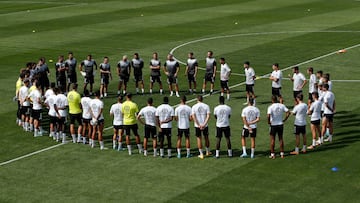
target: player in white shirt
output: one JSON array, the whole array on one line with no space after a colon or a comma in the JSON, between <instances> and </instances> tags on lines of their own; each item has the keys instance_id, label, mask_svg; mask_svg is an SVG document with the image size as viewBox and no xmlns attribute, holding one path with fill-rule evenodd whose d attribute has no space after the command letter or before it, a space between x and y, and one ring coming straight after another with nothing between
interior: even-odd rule
<instances>
[{"instance_id":1,"label":"player in white shirt","mask_svg":"<svg viewBox=\"0 0 360 203\"><path fill-rule=\"evenodd\" d=\"M272 105L269 106L267 110L267 115L268 123L270 126L270 137L271 141L270 142L270 151L271 153L269 158L274 159L275 159L275 149L274 151L275 146L275 142L276 134L277 134L279 138L280 150L280 157L284 159L284 148L283 135L283 131L284 127L283 124L288 118L290 114L288 108L284 105L278 102L278 100L276 96L272 96ZM283 118L283 114L286 113L286 116L284 120Z\"/></svg>"},{"instance_id":2,"label":"player in white shirt","mask_svg":"<svg viewBox=\"0 0 360 203\"><path fill-rule=\"evenodd\" d=\"M53 137L54 140L58 141L59 139L60 138L55 136L59 134L56 134L57 128L57 120L60 116L60 115L56 107L56 103L57 99L56 92L58 91L56 87L52 90L54 90L54 94L47 97L44 103L47 107L49 109L48 113L49 117L49 123L50 132L49 137Z\"/></svg>"},{"instance_id":3,"label":"player in white shirt","mask_svg":"<svg viewBox=\"0 0 360 203\"><path fill-rule=\"evenodd\" d=\"M281 85L283 74L282 76L282 72L279 68L279 64L278 63L274 63L272 66L273 72L271 74L269 79L272 81L272 95L278 97L280 103L283 103L283 99L281 94L281 90L282 84Z\"/></svg>"},{"instance_id":4,"label":"player in white shirt","mask_svg":"<svg viewBox=\"0 0 360 203\"><path fill-rule=\"evenodd\" d=\"M57 94L56 107L60 117L57 119L58 127L58 132L56 136L58 142L60 135L64 140L66 139L65 128L65 123L67 115L67 111L66 110L68 106L68 103L67 98L63 93L62 94L60 89L58 89L59 93Z\"/></svg>"},{"instance_id":5,"label":"player in white shirt","mask_svg":"<svg viewBox=\"0 0 360 203\"><path fill-rule=\"evenodd\" d=\"M306 146L307 148L306 141L306 119L308 107L307 106L303 101L303 96L302 94L298 94L296 98L296 100L297 104L293 107L295 108L290 112L294 115L295 115L294 128L294 132L296 140L296 146L294 151L290 152L290 154L295 155L299 155L300 138L300 134L302 134L303 140L303 146L301 151L302 153L306 153Z\"/></svg>"},{"instance_id":6,"label":"player in white shirt","mask_svg":"<svg viewBox=\"0 0 360 203\"><path fill-rule=\"evenodd\" d=\"M90 96L89 90L85 89L87 90L84 90L84 97L82 97L80 101L82 110L82 133L81 137L78 136L77 142L78 142L82 139L83 144L86 144L87 138L89 139L89 145L91 145L92 135L92 127L90 124L90 122L92 118L91 114L90 103L92 99L88 96ZM76 141L74 140L73 140L74 142ZM87 130L87 135L86 133Z\"/></svg>"},{"instance_id":7,"label":"player in white shirt","mask_svg":"<svg viewBox=\"0 0 360 203\"><path fill-rule=\"evenodd\" d=\"M329 130L329 134L328 138L323 141L327 141L332 142L333 130L333 117L336 112L336 110L335 95L330 91L329 90L329 85L325 83L323 86L324 94L323 103L324 101L324 116L322 122L322 135L323 137L326 133L326 129L328 126Z\"/></svg>"},{"instance_id":8,"label":"player in white shirt","mask_svg":"<svg viewBox=\"0 0 360 203\"><path fill-rule=\"evenodd\" d=\"M214 108L214 114L216 121L216 137L217 141L216 146L216 153L215 158L219 158L221 140L224 133L227 143L228 151L228 157L232 157L231 141L230 139L231 133L230 124L229 120L231 115L231 107L225 104L225 100L224 96L220 96L219 99L219 105Z\"/></svg>"},{"instance_id":9,"label":"player in white shirt","mask_svg":"<svg viewBox=\"0 0 360 203\"><path fill-rule=\"evenodd\" d=\"M123 122L122 107L123 97L121 94L118 98L118 102L112 105L110 109L110 116L113 116L113 132L114 130L113 139L113 149L116 149L116 145L118 141L118 145L117 149L118 151L122 151L123 150L122 145L122 141L124 132L123 127Z\"/></svg>"},{"instance_id":10,"label":"player in white shirt","mask_svg":"<svg viewBox=\"0 0 360 203\"><path fill-rule=\"evenodd\" d=\"M297 100L297 95L302 94L302 90L305 85L307 82L306 78L305 77L302 73L299 72L299 68L300 67L297 66L293 67L293 73L292 77L289 73L290 80L293 82L293 95L295 104L296 106Z\"/></svg>"},{"instance_id":11,"label":"player in white shirt","mask_svg":"<svg viewBox=\"0 0 360 203\"><path fill-rule=\"evenodd\" d=\"M154 152L153 156L156 157L157 155L157 139L156 120L156 109L153 105L153 100L154 99L150 98L147 101L147 106L142 108L137 116L137 120L139 120L144 126L144 140L143 144L144 150L144 156L147 156L148 152L147 151L147 146L148 140L151 136L152 137L153 151Z\"/></svg>"},{"instance_id":12,"label":"player in white shirt","mask_svg":"<svg viewBox=\"0 0 360 203\"><path fill-rule=\"evenodd\" d=\"M164 146L163 148L164 143L164 139L165 135L167 137L168 147L167 152L168 150L168 158L172 157L171 156L171 134L172 122L174 115L174 109L168 104L169 102L169 98L165 96L163 99L163 104L157 107L155 115L156 116L159 128L159 133L160 151L160 155L163 159L164 157Z\"/></svg>"},{"instance_id":13,"label":"player in white shirt","mask_svg":"<svg viewBox=\"0 0 360 203\"><path fill-rule=\"evenodd\" d=\"M254 104L255 106L255 101L254 86L255 80L256 78L254 69L251 66L250 68L250 63L249 61L245 61L244 64L244 70L246 79L245 80L246 88L247 102L243 104L248 106L249 98L253 98L254 100Z\"/></svg>"},{"instance_id":14,"label":"player in white shirt","mask_svg":"<svg viewBox=\"0 0 360 203\"><path fill-rule=\"evenodd\" d=\"M44 97L45 101L47 97L48 98L50 95L54 95L55 94L54 90L55 86L55 83L53 82L50 83L50 88L45 91Z\"/></svg>"},{"instance_id":15,"label":"player in white shirt","mask_svg":"<svg viewBox=\"0 0 360 203\"><path fill-rule=\"evenodd\" d=\"M30 103L27 98L29 94L29 83L30 83L29 79L26 78L24 81L24 85L19 89L18 97L20 105L21 120L23 128L25 131L29 131L29 126L30 108Z\"/></svg>"},{"instance_id":16,"label":"player in white shirt","mask_svg":"<svg viewBox=\"0 0 360 203\"><path fill-rule=\"evenodd\" d=\"M314 149L316 145L316 138L318 133L319 138L318 143L321 144L323 143L323 138L321 135L320 123L321 115L321 111L322 103L318 98L318 92L313 92L315 93L312 93L313 98L313 102L312 102L310 107L308 110L308 115L311 115L310 124L311 122L312 141L312 145L309 146L308 149Z\"/></svg>"},{"instance_id":17,"label":"player in white shirt","mask_svg":"<svg viewBox=\"0 0 360 203\"><path fill-rule=\"evenodd\" d=\"M31 116L33 120L34 130L34 137L41 136L42 136L42 132L40 132L39 125L40 127L40 122L42 111L42 103L41 98L42 97L39 87L40 89L40 85L37 82L36 84L36 89L30 92L28 97L29 99L32 103L32 109Z\"/></svg>"},{"instance_id":18,"label":"player in white shirt","mask_svg":"<svg viewBox=\"0 0 360 203\"><path fill-rule=\"evenodd\" d=\"M259 122L260 118L260 112L258 108L254 106L254 100L251 96L248 101L248 106L243 109L241 115L244 125L243 127L241 139L242 143L242 148L243 152L241 156L239 157L244 158L248 156L246 150L246 137L251 137L251 158L254 158L255 148L255 140L257 133L257 124L255 123Z\"/></svg>"},{"instance_id":19,"label":"player in white shirt","mask_svg":"<svg viewBox=\"0 0 360 203\"><path fill-rule=\"evenodd\" d=\"M221 92L221 96L225 95L224 94L225 89L227 93L227 100L231 99L230 98L230 90L228 85L228 81L231 73L231 70L227 63L225 62L225 58L220 58L220 62L221 66L220 71L220 78Z\"/></svg>"},{"instance_id":20,"label":"player in white shirt","mask_svg":"<svg viewBox=\"0 0 360 203\"><path fill-rule=\"evenodd\" d=\"M102 150L106 149L104 146L104 142L102 137L103 133L104 123L103 111L104 105L102 101L100 99L100 91L96 91L95 93L95 97L90 103L90 107L91 111L92 119L90 123L93 127L92 132L92 143L91 147L94 148L95 146L95 141L96 133L98 133L98 138L100 145L100 150Z\"/></svg>"},{"instance_id":21,"label":"player in white shirt","mask_svg":"<svg viewBox=\"0 0 360 203\"><path fill-rule=\"evenodd\" d=\"M191 107L186 104L186 97L182 96L180 101L180 105L175 109L175 119L177 122L178 129L177 150L177 158L181 158L181 142L183 134L185 136L186 144L186 150L187 154L186 157L189 158L191 157L190 150L190 122L192 119L191 115L192 111Z\"/></svg>"},{"instance_id":22,"label":"player in white shirt","mask_svg":"<svg viewBox=\"0 0 360 203\"><path fill-rule=\"evenodd\" d=\"M330 79L330 75L331 74L327 73L325 75L324 73L323 80L323 84L328 84L329 85L329 89L327 90L332 91L332 85L333 87L332 82Z\"/></svg>"},{"instance_id":23,"label":"player in white shirt","mask_svg":"<svg viewBox=\"0 0 360 203\"><path fill-rule=\"evenodd\" d=\"M313 72L313 68L311 67L307 69L307 73L308 73L310 77L309 80L309 85L308 104L309 108L311 104L314 100L313 99L313 95L311 95L315 92L317 92L317 81L316 76Z\"/></svg>"},{"instance_id":24,"label":"player in white shirt","mask_svg":"<svg viewBox=\"0 0 360 203\"><path fill-rule=\"evenodd\" d=\"M201 159L205 159L204 158L202 147L202 135L204 136L206 149L206 155L209 156L211 155L210 146L209 135L208 126L208 122L210 118L210 108L207 104L203 103L203 97L200 95L198 95L197 100L197 104L193 105L192 108L192 118L194 122L195 132L195 134L197 138L197 144L199 152L199 156L197 156Z\"/></svg>"}]
</instances>

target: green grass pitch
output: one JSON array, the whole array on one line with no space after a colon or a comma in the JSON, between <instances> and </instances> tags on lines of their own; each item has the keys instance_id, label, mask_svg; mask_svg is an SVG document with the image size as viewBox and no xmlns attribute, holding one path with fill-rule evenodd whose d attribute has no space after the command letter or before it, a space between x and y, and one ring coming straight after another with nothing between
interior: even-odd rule
<instances>
[{"instance_id":1,"label":"green grass pitch","mask_svg":"<svg viewBox=\"0 0 360 203\"><path fill-rule=\"evenodd\" d=\"M359 162L357 156L360 152L360 110L358 93L360 72L360 2L355 0L304 0L300 1L278 0L207 0L164 0L114 1L78 0L70 1L38 0L10 1L0 0L0 92L0 202L359 202L360 177ZM25 133L15 125L16 103L12 102L19 70L27 61L35 61L42 56L55 61L59 54L66 55L71 49L79 62L91 53L99 64L104 56L109 56L113 72L118 62L125 53L131 58L134 52L139 52L147 65L153 51L159 52L161 62L165 61L166 54L172 50L178 60L185 61L188 52L192 50L203 68L207 50L213 50L216 58L225 57L233 72L230 82L232 94L227 104L232 107L233 113L231 120L232 142L235 158L227 159L225 141L221 145L221 159L206 157L203 161L197 158L196 138L191 127L191 148L194 158L168 159L145 157L136 153L129 157L126 152L110 150L102 151L78 144L58 145L47 137L33 138L30 133ZM289 67L300 64L300 71L305 73L307 66L330 73L333 81L337 107L334 125L334 141L304 155L288 156L283 159L269 160L269 141L266 108L270 104L271 84L267 78L256 80L257 105L261 112L261 120L259 124L255 159L240 159L241 149L240 137L242 126L240 114L245 101L244 80L242 63L248 59L258 75L262 76L271 72L271 64L278 62L287 76L291 71ZM111 104L116 102L117 76L110 83L110 97L104 100L105 127L111 127L112 121L108 114ZM285 124L285 149L287 153L294 149L293 120L292 116ZM292 106L292 83L284 80L283 91L285 103L288 107ZM215 120L212 115L210 126L211 150L215 149ZM187 90L187 83L182 64L179 84L183 95ZM43 152L5 164L5 162L52 146L56 147ZM218 94L204 98L213 110L218 100ZM135 96L134 100L142 108L149 95ZM111 147L112 129L105 130L106 147ZM162 97L153 93L155 105L160 105ZM170 97L170 105L179 104L179 98ZM50 79L54 80L54 63L48 63L52 74ZM145 83L147 92L149 70L145 68ZM202 81L203 70L199 70L198 83ZM348 48L346 53L336 54L337 50ZM134 81L129 82L130 91L134 92ZM307 126L308 144L312 139ZM99 76L97 75L95 88L99 88ZM333 166L339 168L337 172L330 171ZM176 138L173 127L173 144ZM216 81L216 91L220 87ZM188 95L189 100L196 96ZM159 90L156 84L154 90Z\"/></svg>"}]
</instances>

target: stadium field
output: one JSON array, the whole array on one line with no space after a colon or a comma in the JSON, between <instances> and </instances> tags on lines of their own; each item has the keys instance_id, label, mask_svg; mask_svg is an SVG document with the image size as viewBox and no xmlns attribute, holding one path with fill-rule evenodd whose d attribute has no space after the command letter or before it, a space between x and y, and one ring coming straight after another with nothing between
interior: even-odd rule
<instances>
[{"instance_id":1,"label":"stadium field","mask_svg":"<svg viewBox=\"0 0 360 203\"><path fill-rule=\"evenodd\" d=\"M52 0L0 0L0 92L0 202L311 202L360 202L360 166L357 156L360 152L360 98L357 93L360 86L360 0L305 0L299 1L277 0L272 1L264 0L172 0L139 1L121 0L117 1L75 0L56 1ZM160 105L163 96L158 93L158 84L154 86L154 94L149 94L149 75L148 64L153 52L157 51L163 64L168 53L172 53L181 64L179 80L180 94L188 97L190 107L196 102L196 95L188 94L187 80L183 73L188 52L194 52L201 68L205 66L204 60L208 50L212 50L216 59L224 57L233 71L229 83L231 90L231 99L225 103L232 107L231 128L231 139L235 157L227 158L226 141L222 141L220 158L207 157L203 160L197 158L198 152L193 128L191 128L191 148L192 158L175 158L176 123L172 129L173 159L152 158L152 149L149 144L149 156L145 157L135 151L131 157L126 151L101 150L80 144L58 144L47 136L34 138L31 133L25 132L15 124L17 104L11 100L15 95L15 84L21 68L29 61L37 61L39 57L46 57L51 73L50 80L55 81L54 63L59 55L67 55L68 51L72 51L79 63L90 53L100 65L104 56L109 56L114 78L109 85L109 97L104 99L105 131L105 146L112 148L112 120L108 113L111 106L116 100L118 78L115 70L117 62L126 54L131 60L133 53L138 52L145 62L144 75L145 95L135 95L133 100L141 107L145 106L148 97L153 97L155 106ZM295 156L288 155L296 146L293 131L294 115L285 124L284 136L286 157L269 160L269 128L266 118L266 110L270 103L272 82L268 79L272 63L279 63L285 77L290 74L293 66L299 65L301 72L305 74L308 67L330 73L336 100L337 113L334 118L334 140L306 153ZM261 114L258 130L255 159L238 158L242 154L240 137L242 129L241 111L246 100L243 71L243 61L249 61L259 77L255 84L256 102ZM282 91L287 108L293 109L292 82L284 79ZM215 119L213 115L209 123L211 151L215 152ZM212 110L218 103L219 92L213 95L204 94L204 100ZM197 92L199 92L205 70L199 69ZM180 101L176 96L170 98L170 104L175 107ZM308 145L312 143L308 118L307 135ZM129 81L129 91L135 93L134 80ZM100 79L98 73L95 78L95 89L99 89ZM82 77L78 74L80 92L82 92ZM214 90L220 90L218 74ZM170 93L164 84L165 96ZM143 139L143 129L141 125L140 134ZM308 86L304 90L307 99ZM134 137L131 144L135 147ZM276 142L277 156L279 150ZM337 52L346 49L345 53ZM165 85L165 74L162 78Z\"/></svg>"}]
</instances>

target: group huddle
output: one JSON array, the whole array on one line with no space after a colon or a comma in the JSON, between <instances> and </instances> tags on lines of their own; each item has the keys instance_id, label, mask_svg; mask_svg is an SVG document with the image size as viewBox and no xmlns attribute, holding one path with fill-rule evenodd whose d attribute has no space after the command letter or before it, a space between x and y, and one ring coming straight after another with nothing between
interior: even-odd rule
<instances>
[{"instance_id":1,"label":"group huddle","mask_svg":"<svg viewBox=\"0 0 360 203\"><path fill-rule=\"evenodd\" d=\"M59 142L66 143L65 124L68 117L70 121L70 133L73 143L79 143L88 144L94 148L98 139L101 150L105 149L103 138L104 122L104 105L102 98L107 96L107 87L112 77L108 57L104 57L104 62L100 64L101 83L100 90L94 92L94 98L89 98L93 95L94 69L97 65L90 55L78 67L84 77L84 87L82 97L78 91L76 72L76 61L70 51L69 57L65 62L63 56L59 56L59 61L55 64L56 76L56 83L50 83L48 77L49 70L44 58L40 58L39 63L28 63L26 69L21 70L20 76L16 84L16 98L18 102L17 123L26 131L34 131L34 137L41 136L44 131L41 126L43 104L48 109L50 137ZM165 157L164 139L167 138L167 157L172 157L172 145L171 141L172 127L172 122L177 122L177 157L181 159L182 137L185 137L186 157L191 157L190 148L190 122L194 123L199 159L211 155L208 124L211 114L210 106L203 102L202 94L197 96L197 103L191 107L187 104L186 96L180 96L177 81L179 70L179 63L169 54L163 68L169 87L170 96L174 96L173 85L175 83L175 95L180 98L180 103L175 109L169 105L169 98L164 96L162 105L154 108L152 97L148 98L146 107L139 109L137 104L132 101L132 93L126 92L132 66L134 73L134 77L136 88L136 93L144 94L144 85L142 77L142 70L144 63L137 52L130 63L125 55L118 64L117 72L119 77L118 96L118 102L112 105L109 112L113 119L113 149L123 151L123 135L125 134L128 153L133 154L130 139L131 131L134 135L138 150L146 156L148 155L148 139L152 138L153 156ZM324 143L324 141L332 141L333 129L333 116L335 112L335 96L331 91L332 85L328 74L323 74L319 70L315 76L312 68L306 69L311 79L307 80L303 74L299 72L299 67L293 67L294 74L289 76L293 84L294 107L291 112L283 103L281 92L283 75L277 63L272 65L273 71L269 78L272 82L272 103L267 110L267 119L270 126L270 158L275 159L275 139L278 134L280 149L280 158L284 157L283 131L285 122L291 114L295 115L294 132L296 140L296 148L290 154L297 155ZM254 87L256 78L254 69L250 67L250 63L246 61L244 66L247 101L241 115L243 122L242 139L242 158L248 157L246 146L246 138L250 136L251 142L250 158L255 158L255 140L257 133L257 124L260 119L260 112L256 105ZM220 58L220 74L221 96L219 96L219 104L212 110L216 120L216 146L215 157L220 158L220 147L222 136L226 138L229 158L233 156L231 144L231 132L230 125L231 107L225 104L224 92L228 93L226 98L230 100L230 93L228 83L231 71L224 58ZM198 64L193 53L189 53L185 72L189 82L189 92L196 93L196 77L198 70ZM206 66L202 93L205 93L206 82L211 82L210 94L213 94L216 71L216 62L210 50L206 59ZM150 62L150 93L152 93L153 83L157 81L160 85L160 93L163 94L160 71L161 65L156 52ZM311 122L312 144L307 147L306 138L306 119L310 114ZM307 104L303 101L303 87L309 83L309 96ZM138 122L144 125L144 137L142 145L138 129ZM303 145L300 151L300 134L303 138ZM205 141L205 152L203 152L203 137ZM86 89L89 83L90 90Z\"/></svg>"}]
</instances>

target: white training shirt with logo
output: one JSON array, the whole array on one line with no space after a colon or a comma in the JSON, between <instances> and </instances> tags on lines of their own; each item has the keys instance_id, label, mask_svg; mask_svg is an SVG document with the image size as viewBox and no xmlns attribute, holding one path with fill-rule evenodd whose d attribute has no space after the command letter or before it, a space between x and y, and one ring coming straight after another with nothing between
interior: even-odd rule
<instances>
[{"instance_id":1,"label":"white training shirt with logo","mask_svg":"<svg viewBox=\"0 0 360 203\"><path fill-rule=\"evenodd\" d=\"M46 99L44 103L48 105L49 107L48 115L54 117L58 116L57 115L55 109L55 105L57 101L57 97L54 93L53 95L51 95L48 97Z\"/></svg>"},{"instance_id":2,"label":"white training shirt with logo","mask_svg":"<svg viewBox=\"0 0 360 203\"><path fill-rule=\"evenodd\" d=\"M327 109L326 102L332 109L333 107L333 106L335 99L335 95L330 91L326 91L324 98L324 102L325 106L324 104L325 109L324 110L324 114L333 114L333 110L332 112L328 107Z\"/></svg>"},{"instance_id":3,"label":"white training shirt with logo","mask_svg":"<svg viewBox=\"0 0 360 203\"><path fill-rule=\"evenodd\" d=\"M283 125L283 113L287 112L289 111L287 107L284 105L280 103L275 103L271 105L270 105L267 110L267 114L270 115L270 122L272 126L281 125Z\"/></svg>"},{"instance_id":4,"label":"white training shirt with logo","mask_svg":"<svg viewBox=\"0 0 360 203\"><path fill-rule=\"evenodd\" d=\"M190 125L190 120L191 113L192 111L190 106L186 105L179 105L175 110L175 115L178 119L177 124L179 129L189 129Z\"/></svg>"},{"instance_id":5,"label":"white training shirt with logo","mask_svg":"<svg viewBox=\"0 0 360 203\"><path fill-rule=\"evenodd\" d=\"M36 90L31 91L29 95L29 97L31 100L33 105L32 108L34 110L40 110L42 109L41 98L41 94L39 90L38 89L34 89Z\"/></svg>"},{"instance_id":6,"label":"white training shirt with logo","mask_svg":"<svg viewBox=\"0 0 360 203\"><path fill-rule=\"evenodd\" d=\"M146 125L155 126L156 126L156 108L152 106L148 106L144 107L140 110L139 115L140 115L144 118L145 122Z\"/></svg>"},{"instance_id":7,"label":"white training shirt with logo","mask_svg":"<svg viewBox=\"0 0 360 203\"><path fill-rule=\"evenodd\" d=\"M55 94L53 90L54 89L50 89L46 90L46 91L44 95L45 98L49 98L48 97Z\"/></svg>"},{"instance_id":8,"label":"white training shirt with logo","mask_svg":"<svg viewBox=\"0 0 360 203\"><path fill-rule=\"evenodd\" d=\"M216 123L216 127L227 127L230 125L229 118L230 114L231 116L231 109L228 105L222 104L224 105L219 105L214 108L214 114L217 118Z\"/></svg>"},{"instance_id":9,"label":"white training shirt with logo","mask_svg":"<svg viewBox=\"0 0 360 203\"><path fill-rule=\"evenodd\" d=\"M82 117L85 119L91 119L90 107L90 103L92 99L88 97L82 97L81 100L82 112Z\"/></svg>"},{"instance_id":10,"label":"white training shirt with logo","mask_svg":"<svg viewBox=\"0 0 360 203\"><path fill-rule=\"evenodd\" d=\"M20 101L24 101L22 105L23 106L28 107L26 106L30 106L30 102L26 100L24 100L28 97L29 93L29 88L25 86L22 86L19 90L19 99Z\"/></svg>"},{"instance_id":11,"label":"white training shirt with logo","mask_svg":"<svg viewBox=\"0 0 360 203\"><path fill-rule=\"evenodd\" d=\"M282 72L279 70L274 70L271 74L271 76L279 80L277 81L272 81L272 87L275 88L280 88L281 86L282 76Z\"/></svg>"},{"instance_id":12,"label":"white training shirt with logo","mask_svg":"<svg viewBox=\"0 0 360 203\"><path fill-rule=\"evenodd\" d=\"M194 117L194 119L196 119L200 125L204 124L207 116L208 115L212 112L210 112L210 107L206 104L202 102L198 102L198 103L192 106L192 114ZM195 121L194 122L194 127L198 128L199 127ZM209 126L207 125L207 123L205 127Z\"/></svg>"},{"instance_id":13,"label":"white training shirt with logo","mask_svg":"<svg viewBox=\"0 0 360 203\"><path fill-rule=\"evenodd\" d=\"M313 121L320 120L321 118L321 112L322 106L322 102L318 100L317 100L313 102L312 102L309 110L312 112L311 117L311 121Z\"/></svg>"},{"instance_id":14,"label":"white training shirt with logo","mask_svg":"<svg viewBox=\"0 0 360 203\"><path fill-rule=\"evenodd\" d=\"M116 103L112 105L110 109L110 114L114 115L113 116L113 125L118 126L123 125L123 116L121 111L122 109L122 104L120 103Z\"/></svg>"},{"instance_id":15,"label":"white training shirt with logo","mask_svg":"<svg viewBox=\"0 0 360 203\"><path fill-rule=\"evenodd\" d=\"M229 66L228 67L227 63L223 64L221 64L220 75L220 79L221 81L225 81L229 80L229 78L231 70Z\"/></svg>"},{"instance_id":16,"label":"white training shirt with logo","mask_svg":"<svg viewBox=\"0 0 360 203\"><path fill-rule=\"evenodd\" d=\"M57 97L57 103L56 101L57 108L62 108L58 110L61 117L66 117L67 115L67 111L65 109L66 106L68 106L68 102L67 97L63 94L58 94Z\"/></svg>"},{"instance_id":17,"label":"white training shirt with logo","mask_svg":"<svg viewBox=\"0 0 360 203\"><path fill-rule=\"evenodd\" d=\"M104 119L103 114L102 115L101 109L103 109L104 105L102 101L98 99L94 98L96 99L92 99L90 103L90 108L92 112L93 116L93 118L98 118L98 120ZM100 114L100 118L99 116Z\"/></svg>"},{"instance_id":18,"label":"white training shirt with logo","mask_svg":"<svg viewBox=\"0 0 360 203\"><path fill-rule=\"evenodd\" d=\"M161 105L157 107L155 115L159 117L159 121L161 122L166 120L174 116L174 108L167 104L161 104ZM169 122L161 124L160 128L172 128L172 121Z\"/></svg>"},{"instance_id":19,"label":"white training shirt with logo","mask_svg":"<svg viewBox=\"0 0 360 203\"><path fill-rule=\"evenodd\" d=\"M301 86L306 79L304 75L301 73L294 73L292 79L293 77L293 90L296 91L300 91L302 90Z\"/></svg>"},{"instance_id":20,"label":"white training shirt with logo","mask_svg":"<svg viewBox=\"0 0 360 203\"><path fill-rule=\"evenodd\" d=\"M304 103L300 103L296 105L292 111L293 114L295 114L295 118L294 125L300 126L304 126L306 125L306 121L307 111L308 109L306 104Z\"/></svg>"},{"instance_id":21,"label":"white training shirt with logo","mask_svg":"<svg viewBox=\"0 0 360 203\"><path fill-rule=\"evenodd\" d=\"M241 116L245 118L248 123L253 121L260 117L260 112L258 108L253 106L246 106L242 111ZM249 127L253 129L257 127L256 123L252 124L250 124ZM244 128L247 129L249 128L244 124Z\"/></svg>"},{"instance_id":22,"label":"white training shirt with logo","mask_svg":"<svg viewBox=\"0 0 360 203\"><path fill-rule=\"evenodd\" d=\"M316 76L315 74L311 74L310 76L309 83L309 93L317 92L317 87L315 85L317 82Z\"/></svg>"},{"instance_id":23,"label":"white training shirt with logo","mask_svg":"<svg viewBox=\"0 0 360 203\"><path fill-rule=\"evenodd\" d=\"M248 85L253 85L254 83L254 79L253 77L255 76L255 72L253 68L251 67L247 68L244 69L244 70L246 78L245 84L246 83Z\"/></svg>"}]
</instances>

